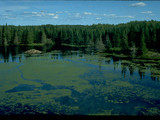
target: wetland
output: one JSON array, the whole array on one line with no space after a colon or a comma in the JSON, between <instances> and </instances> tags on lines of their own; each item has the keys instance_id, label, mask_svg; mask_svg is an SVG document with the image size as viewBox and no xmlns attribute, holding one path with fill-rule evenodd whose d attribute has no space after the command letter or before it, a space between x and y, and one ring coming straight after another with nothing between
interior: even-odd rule
<instances>
[{"instance_id":1,"label":"wetland","mask_svg":"<svg viewBox=\"0 0 160 120\"><path fill-rule=\"evenodd\" d=\"M152 60L124 58L105 53L102 54L95 50L89 50L84 48L71 47L63 46L60 48L42 46L30 47L22 47L18 46L16 47L0 47L0 115L27 114L38 114L45 115L43 114L60 115L160 115L160 60ZM42 54L38 54L30 55L24 53L26 51L31 49L36 49L42 51Z\"/></svg>"}]
</instances>

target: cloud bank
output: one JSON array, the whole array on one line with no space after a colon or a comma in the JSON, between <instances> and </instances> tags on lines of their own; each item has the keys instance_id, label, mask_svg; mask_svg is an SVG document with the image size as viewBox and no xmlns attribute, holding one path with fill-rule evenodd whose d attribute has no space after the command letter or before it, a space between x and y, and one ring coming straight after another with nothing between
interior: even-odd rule
<instances>
[{"instance_id":1,"label":"cloud bank","mask_svg":"<svg viewBox=\"0 0 160 120\"><path fill-rule=\"evenodd\" d=\"M146 6L146 4L142 2L138 2L140 3L136 3L130 4L130 6L135 7L141 7Z\"/></svg>"},{"instance_id":2,"label":"cloud bank","mask_svg":"<svg viewBox=\"0 0 160 120\"><path fill-rule=\"evenodd\" d=\"M140 13L147 14L152 14L152 11L145 11L143 12Z\"/></svg>"}]
</instances>

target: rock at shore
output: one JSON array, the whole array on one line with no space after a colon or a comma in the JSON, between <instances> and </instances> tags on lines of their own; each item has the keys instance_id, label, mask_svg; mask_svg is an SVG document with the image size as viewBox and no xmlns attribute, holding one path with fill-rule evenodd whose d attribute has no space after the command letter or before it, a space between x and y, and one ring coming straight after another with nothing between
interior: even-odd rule
<instances>
[{"instance_id":1,"label":"rock at shore","mask_svg":"<svg viewBox=\"0 0 160 120\"><path fill-rule=\"evenodd\" d=\"M27 54L41 54L42 52L38 50L34 49L30 49L32 50L28 50L24 53Z\"/></svg>"}]
</instances>

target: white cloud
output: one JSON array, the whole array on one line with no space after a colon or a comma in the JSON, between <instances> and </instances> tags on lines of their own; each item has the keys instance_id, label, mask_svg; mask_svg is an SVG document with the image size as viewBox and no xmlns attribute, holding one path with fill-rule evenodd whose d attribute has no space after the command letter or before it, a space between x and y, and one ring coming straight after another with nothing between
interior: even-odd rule
<instances>
[{"instance_id":1,"label":"white cloud","mask_svg":"<svg viewBox=\"0 0 160 120\"><path fill-rule=\"evenodd\" d=\"M64 12L58 11L55 12L58 14L60 14Z\"/></svg>"},{"instance_id":2,"label":"white cloud","mask_svg":"<svg viewBox=\"0 0 160 120\"><path fill-rule=\"evenodd\" d=\"M95 19L98 20L103 19L98 17Z\"/></svg>"},{"instance_id":3,"label":"white cloud","mask_svg":"<svg viewBox=\"0 0 160 120\"><path fill-rule=\"evenodd\" d=\"M41 11L42 12L30 12L32 13L28 12L23 12L27 15L29 16L27 17L31 16L35 16L40 17L44 16L53 17L54 16L55 18L56 14L52 13L49 13Z\"/></svg>"},{"instance_id":4,"label":"white cloud","mask_svg":"<svg viewBox=\"0 0 160 120\"><path fill-rule=\"evenodd\" d=\"M115 17L117 15L115 14L103 14L103 16L110 17Z\"/></svg>"},{"instance_id":5,"label":"white cloud","mask_svg":"<svg viewBox=\"0 0 160 120\"><path fill-rule=\"evenodd\" d=\"M59 17L60 16L56 15L53 17L51 18L58 19Z\"/></svg>"},{"instance_id":6,"label":"white cloud","mask_svg":"<svg viewBox=\"0 0 160 120\"><path fill-rule=\"evenodd\" d=\"M39 12L25 12L22 14L21 15L21 16L26 17L39 17L40 18L41 17L49 19L49 18L58 19L59 18L58 14L45 12L43 11Z\"/></svg>"},{"instance_id":7,"label":"white cloud","mask_svg":"<svg viewBox=\"0 0 160 120\"><path fill-rule=\"evenodd\" d=\"M134 16L119 16L115 14L103 14L104 17L115 18L134 18Z\"/></svg>"},{"instance_id":8,"label":"white cloud","mask_svg":"<svg viewBox=\"0 0 160 120\"><path fill-rule=\"evenodd\" d=\"M53 13L48 13L49 16L55 16L55 14Z\"/></svg>"},{"instance_id":9,"label":"white cloud","mask_svg":"<svg viewBox=\"0 0 160 120\"><path fill-rule=\"evenodd\" d=\"M37 14L37 12L32 12L32 14Z\"/></svg>"},{"instance_id":10,"label":"white cloud","mask_svg":"<svg viewBox=\"0 0 160 120\"><path fill-rule=\"evenodd\" d=\"M81 18L82 16L81 17L80 13L76 13L75 16L77 18Z\"/></svg>"},{"instance_id":11,"label":"white cloud","mask_svg":"<svg viewBox=\"0 0 160 120\"><path fill-rule=\"evenodd\" d=\"M15 15L9 14L2 14L1 17L3 19L16 19L17 17Z\"/></svg>"},{"instance_id":12,"label":"white cloud","mask_svg":"<svg viewBox=\"0 0 160 120\"><path fill-rule=\"evenodd\" d=\"M114 17L121 18L134 18L134 16L116 16Z\"/></svg>"},{"instance_id":13,"label":"white cloud","mask_svg":"<svg viewBox=\"0 0 160 120\"><path fill-rule=\"evenodd\" d=\"M140 13L147 14L152 14L152 11L145 11L143 12Z\"/></svg>"},{"instance_id":14,"label":"white cloud","mask_svg":"<svg viewBox=\"0 0 160 120\"><path fill-rule=\"evenodd\" d=\"M112 17L116 17L116 14L110 14L107 16Z\"/></svg>"},{"instance_id":15,"label":"white cloud","mask_svg":"<svg viewBox=\"0 0 160 120\"><path fill-rule=\"evenodd\" d=\"M84 12L84 15L92 15L92 13L90 12Z\"/></svg>"},{"instance_id":16,"label":"white cloud","mask_svg":"<svg viewBox=\"0 0 160 120\"><path fill-rule=\"evenodd\" d=\"M130 4L130 6L135 7L141 7L146 6L146 4L142 2L138 2L140 3L136 3Z\"/></svg>"},{"instance_id":17,"label":"white cloud","mask_svg":"<svg viewBox=\"0 0 160 120\"><path fill-rule=\"evenodd\" d=\"M22 6L14 5L16 6L12 5L11 6L7 6L1 7L1 10L4 10L6 12L16 11L25 10L31 8L28 6Z\"/></svg>"},{"instance_id":18,"label":"white cloud","mask_svg":"<svg viewBox=\"0 0 160 120\"><path fill-rule=\"evenodd\" d=\"M103 16L107 16L107 14L103 14Z\"/></svg>"}]
</instances>

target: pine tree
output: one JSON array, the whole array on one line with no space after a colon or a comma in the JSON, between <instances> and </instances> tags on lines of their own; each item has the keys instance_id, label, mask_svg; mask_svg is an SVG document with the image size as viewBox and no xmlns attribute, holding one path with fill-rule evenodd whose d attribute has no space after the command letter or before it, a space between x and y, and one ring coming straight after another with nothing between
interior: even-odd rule
<instances>
[{"instance_id":1,"label":"pine tree","mask_svg":"<svg viewBox=\"0 0 160 120\"><path fill-rule=\"evenodd\" d=\"M27 44L32 44L34 42L33 37L32 31L28 31L27 38Z\"/></svg>"},{"instance_id":2,"label":"pine tree","mask_svg":"<svg viewBox=\"0 0 160 120\"><path fill-rule=\"evenodd\" d=\"M45 44L50 45L54 45L55 44L51 39L47 39L47 43Z\"/></svg>"},{"instance_id":3,"label":"pine tree","mask_svg":"<svg viewBox=\"0 0 160 120\"><path fill-rule=\"evenodd\" d=\"M130 51L130 52L133 59L136 55L137 49L134 43L132 42L131 41L132 48L131 46Z\"/></svg>"},{"instance_id":4,"label":"pine tree","mask_svg":"<svg viewBox=\"0 0 160 120\"><path fill-rule=\"evenodd\" d=\"M145 40L144 31L142 31L141 39L140 40L140 44L138 50L138 54L141 55L145 55L143 54L147 53L147 51L148 51L146 47Z\"/></svg>"},{"instance_id":5,"label":"pine tree","mask_svg":"<svg viewBox=\"0 0 160 120\"><path fill-rule=\"evenodd\" d=\"M3 24L2 31L2 45L4 45L4 42L7 41L6 38L5 30L5 26Z\"/></svg>"},{"instance_id":6,"label":"pine tree","mask_svg":"<svg viewBox=\"0 0 160 120\"><path fill-rule=\"evenodd\" d=\"M160 42L160 26L158 30L157 28L157 34L156 38L157 36L157 40L156 47L157 49L160 53L160 46L159 48Z\"/></svg>"},{"instance_id":7,"label":"pine tree","mask_svg":"<svg viewBox=\"0 0 160 120\"><path fill-rule=\"evenodd\" d=\"M123 31L121 42L121 47L123 52L128 52L129 50L128 41L128 37L126 33L124 32Z\"/></svg>"},{"instance_id":8,"label":"pine tree","mask_svg":"<svg viewBox=\"0 0 160 120\"><path fill-rule=\"evenodd\" d=\"M145 41L147 48L152 48L150 47L151 45L151 40L150 39L148 26L145 26L144 31L145 37Z\"/></svg>"},{"instance_id":9,"label":"pine tree","mask_svg":"<svg viewBox=\"0 0 160 120\"><path fill-rule=\"evenodd\" d=\"M112 45L108 35L106 35L106 49L109 50L112 48Z\"/></svg>"},{"instance_id":10,"label":"pine tree","mask_svg":"<svg viewBox=\"0 0 160 120\"><path fill-rule=\"evenodd\" d=\"M102 51L106 50L105 49L105 46L102 40L102 38L100 34L100 38L96 40L97 42L96 46L97 50Z\"/></svg>"},{"instance_id":11,"label":"pine tree","mask_svg":"<svg viewBox=\"0 0 160 120\"><path fill-rule=\"evenodd\" d=\"M6 46L8 45L8 42L5 36L4 40L4 44L3 42L4 46Z\"/></svg>"},{"instance_id":12,"label":"pine tree","mask_svg":"<svg viewBox=\"0 0 160 120\"><path fill-rule=\"evenodd\" d=\"M27 44L27 31L25 30L23 30L22 39L23 40L21 40L23 44Z\"/></svg>"},{"instance_id":13,"label":"pine tree","mask_svg":"<svg viewBox=\"0 0 160 120\"><path fill-rule=\"evenodd\" d=\"M9 45L14 41L11 41L11 32L9 31L9 27L6 31L6 36L7 42Z\"/></svg>"},{"instance_id":14,"label":"pine tree","mask_svg":"<svg viewBox=\"0 0 160 120\"><path fill-rule=\"evenodd\" d=\"M156 29L155 27L153 31L152 42L152 48L155 49L156 47L156 37L157 39L156 34Z\"/></svg>"},{"instance_id":15,"label":"pine tree","mask_svg":"<svg viewBox=\"0 0 160 120\"><path fill-rule=\"evenodd\" d=\"M1 46L3 42L2 41L2 31L0 31L0 44Z\"/></svg>"},{"instance_id":16,"label":"pine tree","mask_svg":"<svg viewBox=\"0 0 160 120\"><path fill-rule=\"evenodd\" d=\"M15 35L13 43L15 45L19 45L20 44L18 38L17 32L15 32Z\"/></svg>"},{"instance_id":17,"label":"pine tree","mask_svg":"<svg viewBox=\"0 0 160 120\"><path fill-rule=\"evenodd\" d=\"M46 34L45 34L43 30L41 38L41 42L42 44L46 44L47 42Z\"/></svg>"}]
</instances>

